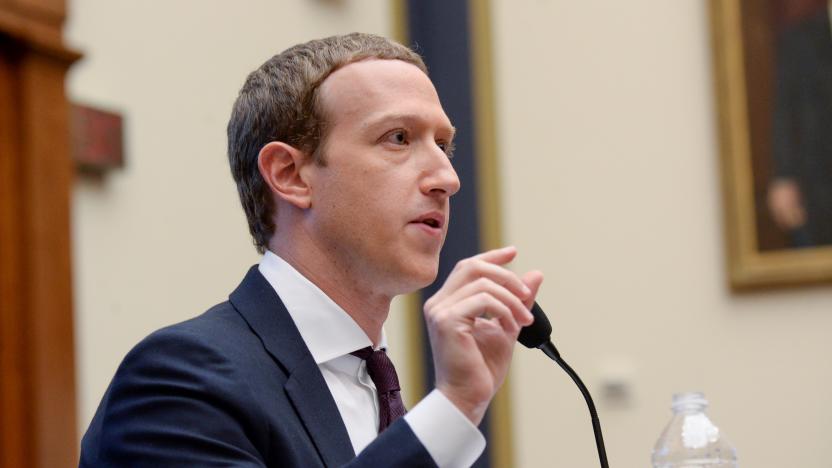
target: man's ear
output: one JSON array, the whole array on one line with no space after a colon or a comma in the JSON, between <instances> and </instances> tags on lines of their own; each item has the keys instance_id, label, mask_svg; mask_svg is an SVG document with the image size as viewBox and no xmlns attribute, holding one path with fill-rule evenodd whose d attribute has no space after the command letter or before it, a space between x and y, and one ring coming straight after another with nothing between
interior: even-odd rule
<instances>
[{"instance_id":1,"label":"man's ear","mask_svg":"<svg viewBox=\"0 0 832 468\"><path fill-rule=\"evenodd\" d=\"M307 209L311 204L311 192L309 186L301 175L301 168L307 161L306 155L298 149L283 142L274 141L262 146L258 156L258 165L259 171L264 180L274 194L301 209Z\"/></svg>"}]
</instances>

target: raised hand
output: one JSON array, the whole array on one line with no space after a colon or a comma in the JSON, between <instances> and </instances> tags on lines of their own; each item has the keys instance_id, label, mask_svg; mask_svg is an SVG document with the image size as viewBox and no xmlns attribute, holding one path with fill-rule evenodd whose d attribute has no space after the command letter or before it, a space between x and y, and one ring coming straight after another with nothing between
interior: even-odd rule
<instances>
[{"instance_id":1,"label":"raised hand","mask_svg":"<svg viewBox=\"0 0 832 468\"><path fill-rule=\"evenodd\" d=\"M433 353L436 372L436 387L464 413L475 424L479 424L491 400L505 379L520 329L534 321L529 311L544 277L537 271L530 271L521 277L503 267L518 254L514 246L488 251L458 262L440 290L425 302L424 311Z\"/></svg>"}]
</instances>

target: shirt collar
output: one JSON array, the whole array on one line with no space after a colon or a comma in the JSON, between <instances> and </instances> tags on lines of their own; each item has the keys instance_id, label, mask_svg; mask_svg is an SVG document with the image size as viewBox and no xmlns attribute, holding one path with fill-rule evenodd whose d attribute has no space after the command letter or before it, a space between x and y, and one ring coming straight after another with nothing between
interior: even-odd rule
<instances>
[{"instance_id":1,"label":"shirt collar","mask_svg":"<svg viewBox=\"0 0 832 468\"><path fill-rule=\"evenodd\" d=\"M332 300L319 288L283 259L270 251L266 251L259 265L259 270L277 293L297 327L317 365L323 363L368 346L372 346L372 342L351 316ZM386 336L383 329L379 348L386 348Z\"/></svg>"}]
</instances>

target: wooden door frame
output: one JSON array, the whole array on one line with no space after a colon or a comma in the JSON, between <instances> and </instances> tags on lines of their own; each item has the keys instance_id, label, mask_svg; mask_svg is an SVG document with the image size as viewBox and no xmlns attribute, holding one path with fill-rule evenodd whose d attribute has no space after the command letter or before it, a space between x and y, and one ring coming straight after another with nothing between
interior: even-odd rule
<instances>
[{"instance_id":1,"label":"wooden door frame","mask_svg":"<svg viewBox=\"0 0 832 468\"><path fill-rule=\"evenodd\" d=\"M77 444L70 227L70 194L73 175L69 139L69 109L64 89L65 73L79 55L65 47L62 38L62 26L65 15L64 0L0 0L0 468L77 466Z\"/></svg>"}]
</instances>

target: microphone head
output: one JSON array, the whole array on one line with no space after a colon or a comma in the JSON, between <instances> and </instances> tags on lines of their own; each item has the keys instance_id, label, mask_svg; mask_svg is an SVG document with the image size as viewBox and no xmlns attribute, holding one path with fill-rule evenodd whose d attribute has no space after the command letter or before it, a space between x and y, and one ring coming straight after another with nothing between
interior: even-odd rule
<instances>
[{"instance_id":1,"label":"microphone head","mask_svg":"<svg viewBox=\"0 0 832 468\"><path fill-rule=\"evenodd\" d=\"M537 348L549 342L552 331L552 327L547 317L539 305L535 302L531 310L534 319L533 323L528 326L522 328L518 337L518 341L525 346L529 348Z\"/></svg>"}]
</instances>

